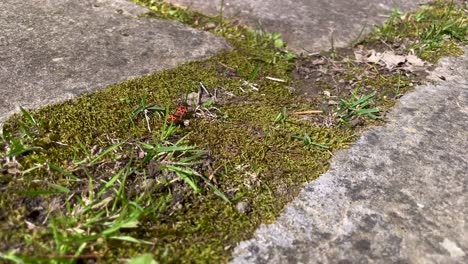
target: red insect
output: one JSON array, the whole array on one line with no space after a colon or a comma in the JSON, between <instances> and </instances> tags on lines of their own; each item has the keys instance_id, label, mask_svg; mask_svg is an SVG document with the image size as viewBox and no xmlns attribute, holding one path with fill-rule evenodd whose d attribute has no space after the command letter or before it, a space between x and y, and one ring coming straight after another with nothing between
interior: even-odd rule
<instances>
[{"instance_id":1,"label":"red insect","mask_svg":"<svg viewBox=\"0 0 468 264\"><path fill-rule=\"evenodd\" d=\"M167 123L169 124L176 123L180 122L183 117L184 117L188 110L188 109L187 105L183 104L180 104L177 108L174 114L170 114L167 119Z\"/></svg>"}]
</instances>

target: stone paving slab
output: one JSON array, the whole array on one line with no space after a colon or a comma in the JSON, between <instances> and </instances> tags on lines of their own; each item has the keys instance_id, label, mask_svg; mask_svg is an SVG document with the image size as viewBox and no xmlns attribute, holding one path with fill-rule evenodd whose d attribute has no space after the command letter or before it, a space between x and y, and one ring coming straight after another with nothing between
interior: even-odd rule
<instances>
[{"instance_id":1,"label":"stone paving slab","mask_svg":"<svg viewBox=\"0 0 468 264\"><path fill-rule=\"evenodd\" d=\"M0 0L0 122L17 110L19 105L34 108L64 100L85 92L91 92L104 87L130 78L173 67L184 62L201 59L215 54L220 50L229 48L226 41L208 33L194 30L176 22L136 17L149 11L126 0L31 0L24 1L11 0Z\"/></svg>"},{"instance_id":2,"label":"stone paving slab","mask_svg":"<svg viewBox=\"0 0 468 264\"><path fill-rule=\"evenodd\" d=\"M386 21L394 8L405 11L416 7L421 0L370 0L366 1L360 0L264 0L260 1L252 0L225 0L224 14L228 17L235 18L247 23L251 26L263 28L268 32L280 32L288 43L289 48L297 52L301 52L305 49L309 51L317 51L331 48L330 37L332 31L334 46L343 46L356 39L365 25L367 29L372 29L373 25ZM221 0L165 0L171 3L186 6L210 15L219 15Z\"/></svg>"},{"instance_id":3,"label":"stone paving slab","mask_svg":"<svg viewBox=\"0 0 468 264\"><path fill-rule=\"evenodd\" d=\"M468 77L468 55L458 58L445 60L433 76L444 76L447 80L437 84L417 87L415 91L404 96L390 115L390 122L384 126L369 129L349 150L338 152L332 162L331 170L317 180L306 185L298 198L288 205L275 224L261 226L250 241L242 242L235 250L233 263L445 263L468 263Z\"/></svg>"}]
</instances>

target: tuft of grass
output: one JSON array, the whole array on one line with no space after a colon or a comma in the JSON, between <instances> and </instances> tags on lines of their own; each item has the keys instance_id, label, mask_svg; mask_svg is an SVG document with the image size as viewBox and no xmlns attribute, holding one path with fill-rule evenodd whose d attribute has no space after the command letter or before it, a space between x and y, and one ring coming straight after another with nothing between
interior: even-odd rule
<instances>
[{"instance_id":1,"label":"tuft of grass","mask_svg":"<svg viewBox=\"0 0 468 264\"><path fill-rule=\"evenodd\" d=\"M292 138L297 139L303 141L307 149L309 149L313 147L318 147L316 148L328 150L330 147L324 144L317 143L313 141L307 133L303 133L305 134L302 136L296 136L298 135L292 136Z\"/></svg>"},{"instance_id":2,"label":"tuft of grass","mask_svg":"<svg viewBox=\"0 0 468 264\"><path fill-rule=\"evenodd\" d=\"M382 40L389 43L399 43L407 46L407 50L414 50L418 56L431 62L437 62L441 56L456 55L462 53L461 49L456 46L457 42L465 46L468 42L467 34L468 28L468 16L462 5L455 3L457 1L437 0L429 4L423 5L420 10L406 14L403 14L397 10L392 13L387 23L377 28L376 32L372 34L370 39L375 40Z\"/></svg>"},{"instance_id":3,"label":"tuft of grass","mask_svg":"<svg viewBox=\"0 0 468 264\"><path fill-rule=\"evenodd\" d=\"M38 135L38 131L39 125L31 114L28 110L20 106L20 109L23 115L23 120L17 122L21 133L15 136L7 131L2 131L1 136L2 141L5 142L5 146L7 150L6 157L12 158L18 156L31 152L36 151L40 151L41 147L34 145L34 141Z\"/></svg>"},{"instance_id":4,"label":"tuft of grass","mask_svg":"<svg viewBox=\"0 0 468 264\"><path fill-rule=\"evenodd\" d=\"M366 116L372 119L377 119L380 117L376 115L379 113L379 109L376 107L372 108L368 107L373 103L372 99L376 94L376 92L371 92L373 93L363 96L359 97L353 93L353 97L347 100L340 98L339 101L340 106L338 112L337 110L337 115L339 119L339 124L343 124L350 127L349 120L354 117Z\"/></svg>"},{"instance_id":5,"label":"tuft of grass","mask_svg":"<svg viewBox=\"0 0 468 264\"><path fill-rule=\"evenodd\" d=\"M281 111L276 117L274 121L275 126L276 125L279 124L283 124L287 121L288 115L287 109L285 106Z\"/></svg>"},{"instance_id":6,"label":"tuft of grass","mask_svg":"<svg viewBox=\"0 0 468 264\"><path fill-rule=\"evenodd\" d=\"M147 105L147 97L148 91L146 90L145 89L143 97L141 98L140 103L136 109L132 111L132 116L131 114L130 122L133 122L134 119L141 114L143 114L145 118L145 120L147 124L148 131L151 132L151 128L150 127L148 114L153 111L162 112L166 110L166 109L160 106L156 105Z\"/></svg>"},{"instance_id":7,"label":"tuft of grass","mask_svg":"<svg viewBox=\"0 0 468 264\"><path fill-rule=\"evenodd\" d=\"M128 179L134 171L128 165L117 173L108 181L101 181L102 187L96 191L93 177L88 178L88 188L86 192L70 194L70 190L62 186L58 186L60 190L69 195L65 202L66 211L55 214L49 222L49 229L53 238L53 243L51 247L44 245L45 249L50 251L48 258L65 263L72 263L86 255L97 257L103 256L107 244L111 241L135 243L153 244L150 242L138 239L127 234L129 230L138 228L140 217L158 209L153 203L145 208L140 205L152 200L144 194L130 199L125 192L125 185L128 184Z\"/></svg>"},{"instance_id":8,"label":"tuft of grass","mask_svg":"<svg viewBox=\"0 0 468 264\"><path fill-rule=\"evenodd\" d=\"M176 184L180 180L187 184L192 189L194 194L200 193L203 187L199 187L199 182L203 182L216 196L229 203L229 198L209 179L197 171L196 167L202 162L202 158L205 153L194 146L186 145L189 133L173 143L169 139L174 137L178 127L165 122L158 134L153 136L152 142L140 142L132 145L140 148L145 154L141 161L135 162L131 157L127 163L112 176L102 177L97 178L92 168L111 162L117 162L120 158L124 146L130 142L117 142L98 154L94 154L87 150L85 145L78 141L81 149L85 154L85 159L75 160L66 169L48 162L41 161L47 164L49 171L55 171L61 174L59 183L47 182L48 190L39 190L20 192L29 195L59 195L62 204L50 207L48 213L48 225L40 227L28 222L29 228L41 229L40 233L27 241L31 247L42 250L40 255L30 256L9 252L1 254L3 258L15 261L37 262L48 261L52 263L74 263L80 259L105 257L107 251L113 248L120 247L127 243L150 245L155 245L154 241L142 240L130 234L139 229L142 219L149 216L156 217L158 212L164 211L170 198L170 194L156 196L150 186L144 187L139 187L140 192L132 193L130 184L145 184L151 176L149 171L144 169L145 165L152 163L158 163L162 179L158 185L163 188ZM43 242L48 236L52 237L52 243ZM86 190L81 190L76 186L87 186ZM31 120L32 115L25 115L25 119ZM84 174L85 178L77 176Z\"/></svg>"}]
</instances>

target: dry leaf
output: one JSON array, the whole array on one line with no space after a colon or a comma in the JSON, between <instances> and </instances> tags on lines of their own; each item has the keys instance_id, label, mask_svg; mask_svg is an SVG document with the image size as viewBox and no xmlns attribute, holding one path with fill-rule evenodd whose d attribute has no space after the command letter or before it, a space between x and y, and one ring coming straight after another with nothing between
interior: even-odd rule
<instances>
[{"instance_id":1,"label":"dry leaf","mask_svg":"<svg viewBox=\"0 0 468 264\"><path fill-rule=\"evenodd\" d=\"M421 67L425 66L425 62L415 55L411 54L406 56L407 63L408 63L416 67Z\"/></svg>"},{"instance_id":2,"label":"dry leaf","mask_svg":"<svg viewBox=\"0 0 468 264\"><path fill-rule=\"evenodd\" d=\"M413 54L409 54L405 56L396 54L392 51L386 51L383 53L378 53L374 50L370 50L367 52L363 50L356 50L354 52L357 62L361 62L377 64L385 67L389 70L392 70L396 68L401 68L407 71L412 72L419 70L427 64L415 55Z\"/></svg>"},{"instance_id":3,"label":"dry leaf","mask_svg":"<svg viewBox=\"0 0 468 264\"><path fill-rule=\"evenodd\" d=\"M321 58L323 59L316 59L312 61L312 64L315 65L321 65L325 64L325 59Z\"/></svg>"},{"instance_id":4,"label":"dry leaf","mask_svg":"<svg viewBox=\"0 0 468 264\"><path fill-rule=\"evenodd\" d=\"M392 51L385 51L382 55L381 61L384 63L388 70L389 69L390 70L398 66L399 66L403 65L406 61L406 56L397 55Z\"/></svg>"},{"instance_id":5,"label":"dry leaf","mask_svg":"<svg viewBox=\"0 0 468 264\"><path fill-rule=\"evenodd\" d=\"M370 56L369 56L365 59L367 63L368 62L378 64L379 64L379 63L382 58L382 54L380 53L376 53L375 50L370 50Z\"/></svg>"}]
</instances>

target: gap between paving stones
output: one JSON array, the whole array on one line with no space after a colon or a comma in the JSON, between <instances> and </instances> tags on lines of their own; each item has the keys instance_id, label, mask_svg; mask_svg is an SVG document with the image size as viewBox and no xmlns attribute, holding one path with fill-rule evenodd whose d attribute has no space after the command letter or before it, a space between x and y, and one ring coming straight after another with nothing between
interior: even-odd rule
<instances>
[{"instance_id":1,"label":"gap between paving stones","mask_svg":"<svg viewBox=\"0 0 468 264\"><path fill-rule=\"evenodd\" d=\"M274 100L268 99L268 101L274 102L278 103L278 107L273 107L272 109L268 109L268 107L264 107L260 108L261 111L257 108L255 104L251 105L254 107L249 107L249 104L252 104L254 101L247 100L248 104L243 103L242 108L240 108L234 104L232 109L229 109L229 107L225 107L223 110L232 115L234 112L238 112L244 108L247 108L247 111L240 113L241 117L240 119L231 119L232 121L236 120L240 121L244 124L246 123L247 127L251 133L249 134L263 136L265 132L265 127L271 127L271 123L275 118L280 110L281 100L285 99L280 97ZM183 246L188 244L198 246L198 248L191 248L190 250L197 250L203 249L203 252L198 254L193 252L189 253L182 252L182 255L174 256L176 260L181 257L186 257L184 258L190 260L189 256L192 256L192 261L194 256L202 258L198 260L202 261L204 258L208 258L211 260L216 259L214 258L219 257L222 259L227 257L225 256L213 255L213 252L222 252L226 251L226 243L232 244L232 241L239 241L239 238L225 237L222 239L216 238L211 242L202 241L197 239L196 232L200 231L190 229L185 232L189 235L184 237L187 239L191 239L191 237L195 237L195 241L188 241L185 243L179 244L172 248L168 248L171 250L171 256L178 253L183 250L179 246ZM226 206L218 206L218 204L212 204L209 199L206 199L203 197L198 196L197 199L200 199L200 203L209 203L204 207L199 207L200 211L210 212L218 219L230 219L226 216L231 216L232 213L236 216L236 212L230 212L228 211L233 209ZM221 67L221 71L224 75L238 78L242 79L244 78L248 78L255 69L255 65L250 65L250 69L246 70L245 72L241 72L237 73L232 71L231 67L229 65L237 65L234 63L242 61L240 58L235 58L235 60L231 61L229 59L221 57L223 59ZM302 157L306 162L306 159L309 164L311 160L315 160L315 158L309 158L310 153L303 151L301 148L300 142L288 141L289 147L295 150L297 155L292 156L292 160L296 161ZM247 230L252 230L252 226L243 226L237 225L238 223L234 222L229 226L234 229L227 230L227 234L234 234L243 233L245 236ZM226 135L230 134L229 130L226 130L221 127L211 126L216 124L210 124L208 121L198 125L196 123L191 125L193 125L193 131L196 135L196 130L204 126L210 126L209 131L222 131ZM247 174L248 172L250 176L249 182L251 180L253 181L247 184L254 186L258 183L258 178L261 183L269 177L265 178L255 170L253 171L250 170L254 168L248 168ZM259 77L258 83L261 87L265 86L272 90L263 90L271 92L281 90L282 87L278 86L278 87L271 86L271 81L261 81L265 76L260 74ZM199 219L198 215L192 216L189 214L185 213L181 219L184 219L193 224L185 226L188 228L194 224L192 223L200 224L201 227L204 222ZM292 186L287 182L281 182L279 186L269 186L268 191L280 192L283 192L290 189L284 189ZM122 99L120 105L125 109L125 102L137 103L139 100L138 96L142 96L145 94L137 94L132 97L123 97L118 99ZM192 70L189 65L182 66L183 71L181 72L187 71L187 73L183 76L189 79L195 77L191 75L193 75L197 72ZM252 218L254 215L253 213L259 213L255 210L264 210L258 207L254 204L250 209L245 209L245 212L249 212L248 217ZM143 117L138 119L138 125L140 132L145 131L147 126ZM171 205L172 209L177 209L183 203L184 199L181 200L179 195L179 198L175 199L175 203ZM154 95L156 94L148 93L149 102L160 102L161 100ZM275 153L282 154L282 160L284 160L284 156L283 149L277 149L272 151L271 148L269 151L270 155ZM214 135L210 133L203 133L197 137L203 137L206 141L206 139L211 140L210 137ZM213 63L216 65L218 61L211 61L209 60L204 62L203 66L207 66L210 67L214 65L209 63ZM167 77L174 76L175 71L166 71L161 74ZM169 85L171 87L177 87L181 85L177 80L172 80ZM150 83L154 83L154 80L157 79L156 76L145 78L145 82ZM118 94L120 98L121 93L114 93L120 91L115 86L112 94L114 98ZM156 256L162 256L164 249L159 249L156 251L150 251L156 253ZM231 145L227 147L229 152L236 151L236 145ZM135 81L124 83L132 88L132 85L138 84L138 80L133 80ZM267 210L273 210L277 212L280 208L269 208L263 213L275 214ZM90 151L93 153L92 155L98 155L102 150L92 148L95 149ZM211 80L207 83L209 87L215 87L218 85ZM241 199L234 197L233 201L241 201L245 199L250 197L244 195ZM158 124L159 121L164 122L164 119L160 118L156 118L155 122L150 124L153 125ZM199 77L196 77L188 83L182 85L192 85L196 84L195 78L196 79ZM247 142L249 145L259 139L258 137L254 137L251 141L250 138ZM237 215L238 219L235 221L243 221L247 219L241 215ZM280 165L279 168L276 162L268 165L280 169L284 169ZM216 141L211 142L218 144L217 147L224 146L219 144L219 138L214 138ZM171 100L177 99L178 95L175 94L170 97L167 97ZM210 221L209 216L207 219L210 225L206 227L210 227L213 228L213 221ZM253 99L262 101L262 96L261 95L257 97L254 95ZM281 172L287 173L286 174L280 173L281 178L284 179L284 176L288 174L285 170ZM242 132L242 130L234 130L233 132L240 135ZM216 223L216 227L220 228L222 223L214 221ZM106 96L106 91L100 93L96 93L102 96ZM211 233L212 231L205 230L201 229L201 231L207 233ZM318 134L322 134L320 130L312 131ZM266 121L268 125L264 126L260 123ZM226 232L226 230L218 229L217 232ZM229 88L237 88L239 84L234 84L234 86ZM220 74L219 69L215 67L214 70ZM134 182L133 185L136 186L140 186L139 183ZM219 242L224 242L220 244L213 245L216 241ZM143 137L139 140L145 140L144 132L142 135ZM241 155L251 155L247 152L245 152ZM275 200L279 200L280 196L275 196ZM262 149L260 144L256 150ZM228 175L232 177L234 170ZM159 171L153 167L153 172ZM187 188L184 189L183 184L181 189L187 191ZM180 221L176 223L182 224L185 222ZM262 112L262 115L258 116L258 112ZM260 203L266 204L265 201L260 201ZM181 229L176 232L183 232L183 229ZM183 91L177 90L178 94ZM225 180L222 178L218 178L218 180ZM291 193L290 196L294 196L294 193ZM251 211L253 206L254 212L250 212ZM164 89L164 87L159 87L159 89ZM226 137L222 139L226 142ZM272 219L272 218L267 216L267 219ZM255 108L254 114L251 113ZM41 215L40 210L39 212L39 218ZM198 65L197 63L193 63L193 65ZM304 107L307 105L299 106L300 107ZM304 132L302 131L293 131L296 132ZM266 102L264 98L262 102ZM140 192L143 190L135 190ZM137 248L135 244L133 248ZM259 123L255 123L255 122L262 121ZM283 201L275 201L278 202L285 202ZM299 175L298 172L294 174ZM227 142L231 143L236 141ZM169 78L164 80L170 80ZM251 93L255 95L255 92ZM111 98L111 96L105 98ZM213 129L219 129L217 130L211 130ZM244 167L239 169L245 169ZM107 180L104 177L103 180ZM177 191L177 188L173 189ZM228 189L227 187L222 189ZM203 238L202 236L197 238ZM228 240L232 238L234 240ZM239 140L238 138L234 140ZM283 143L285 141L280 141ZM183 254L188 254L184 256ZM84 100L85 98L81 98ZM256 146L254 143L254 147ZM200 206L200 204L196 205ZM254 125L259 124L261 125ZM317 139L321 140L320 138ZM310 171L309 173L310 177Z\"/></svg>"},{"instance_id":2,"label":"gap between paving stones","mask_svg":"<svg viewBox=\"0 0 468 264\"><path fill-rule=\"evenodd\" d=\"M468 56L465 48L465 55L456 58L444 59L433 74L434 84L420 86L400 99L397 106L388 116L390 121L386 125L368 129L350 149L335 153L330 170L313 182L306 184L298 197L288 205L275 223L261 226L256 232L253 239L241 243L234 251L234 260L230 263L394 263L398 262L413 263L465 263L467 259L468 243L466 224L468 193L467 195L468 150L467 138L468 124ZM440 76L445 76L445 81L440 80Z\"/></svg>"}]
</instances>

